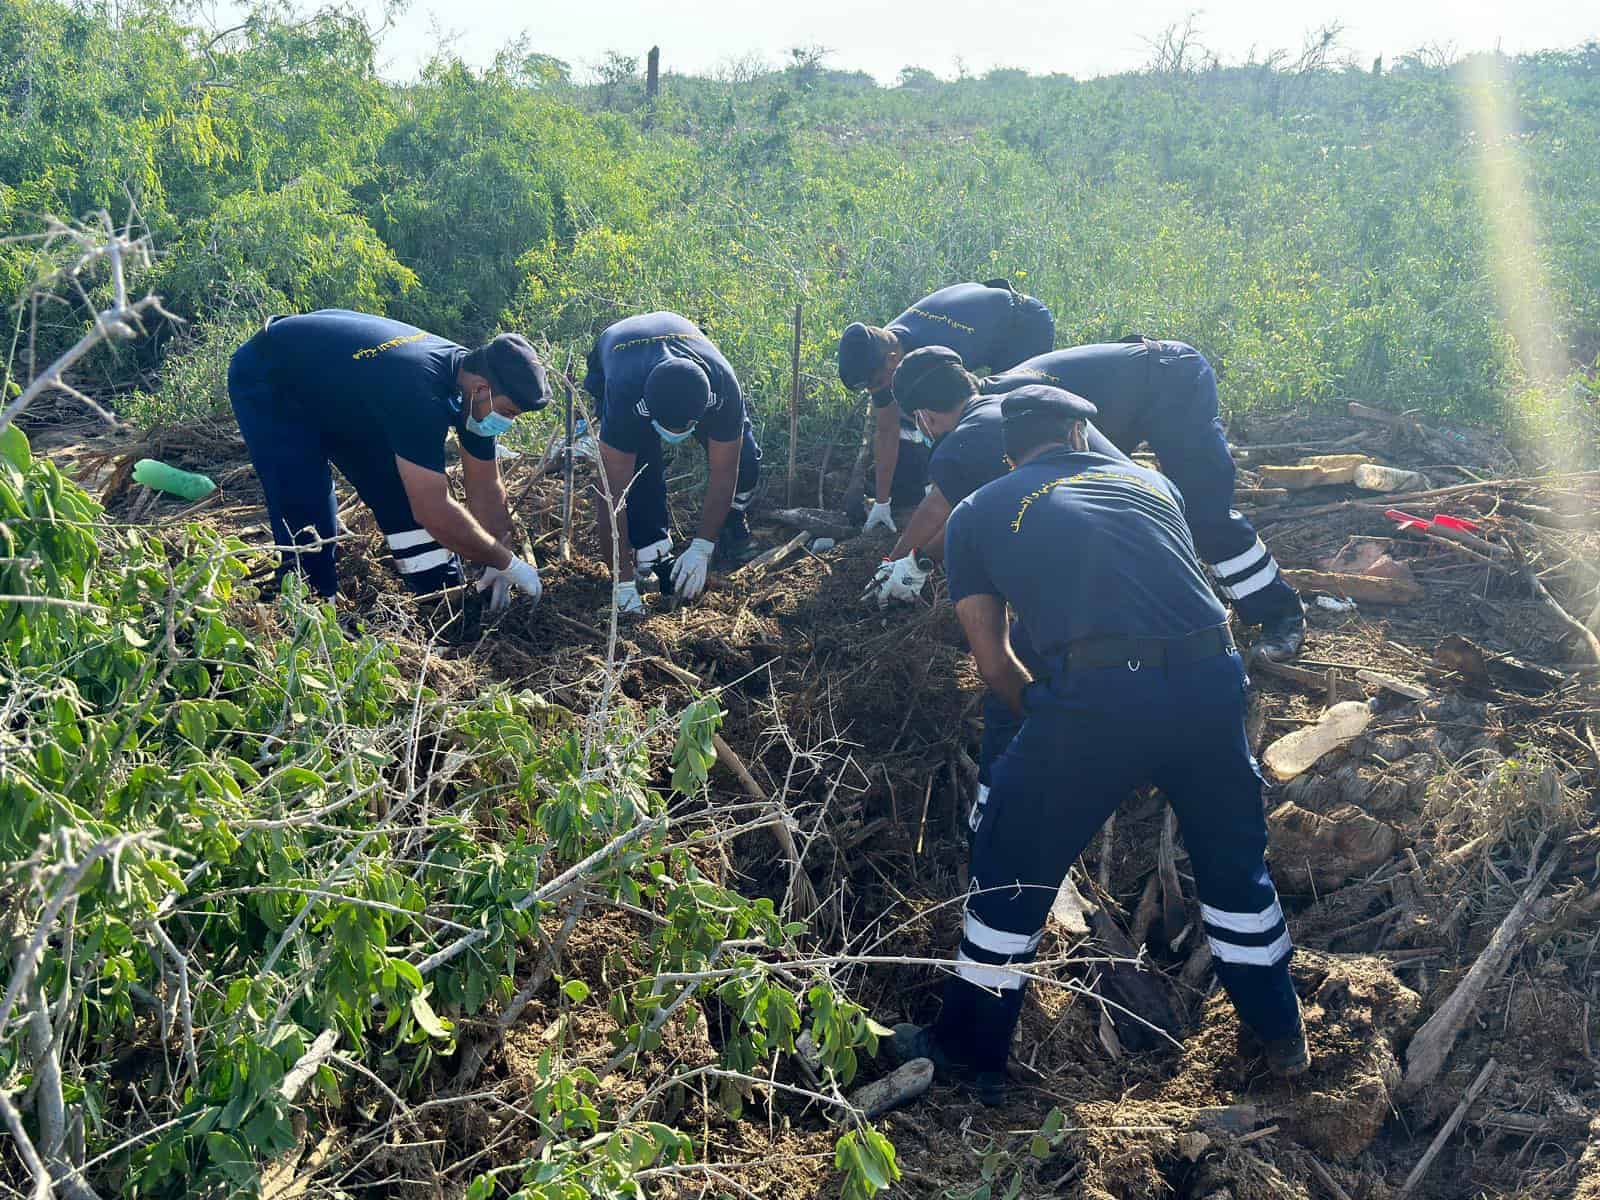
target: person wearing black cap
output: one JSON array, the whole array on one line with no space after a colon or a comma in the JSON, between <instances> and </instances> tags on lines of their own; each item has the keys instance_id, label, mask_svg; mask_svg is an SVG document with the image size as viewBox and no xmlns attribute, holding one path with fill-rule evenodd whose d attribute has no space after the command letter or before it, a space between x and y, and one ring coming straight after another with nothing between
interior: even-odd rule
<instances>
[{"instance_id":1,"label":"person wearing black cap","mask_svg":"<svg viewBox=\"0 0 1600 1200\"><path fill-rule=\"evenodd\" d=\"M953 506L982 486L1007 472L1002 445L1000 398L981 394L979 380L966 370L960 355L946 346L927 346L909 353L900 363L893 376L893 393L901 411L911 417L933 442L928 470L930 486L889 555L884 559L862 599L875 596L880 609L893 602L910 603L919 595L933 561L943 558L945 524ZM1085 430L1092 451L1128 461L1091 423Z\"/></svg>"},{"instance_id":2,"label":"person wearing black cap","mask_svg":"<svg viewBox=\"0 0 1600 1200\"><path fill-rule=\"evenodd\" d=\"M736 375L720 351L691 320L670 312L654 312L620 320L603 331L589 355L584 387L600 404L600 454L611 496L624 499L616 520L618 578L614 582L614 599L622 612L643 612L636 574L650 574L658 563L671 561L670 580L673 593L691 601L703 591L711 556L736 565L753 554L747 514L758 482L761 458ZM689 546L673 560L662 444L679 445L693 437L706 449L710 476L697 534ZM604 555L611 557L612 520L603 503L597 505L597 519Z\"/></svg>"},{"instance_id":3,"label":"person wearing black cap","mask_svg":"<svg viewBox=\"0 0 1600 1200\"><path fill-rule=\"evenodd\" d=\"M273 537L284 550L281 570L297 570L324 597L336 592L335 541L339 526L330 462L337 467L372 511L403 581L413 593L428 593L463 582L462 558L485 566L477 588L491 591L490 609L508 606L512 587L538 598L543 592L536 565L512 553L510 517L494 441L520 413L541 410L550 400L545 371L529 342L518 334L502 334L472 351L417 328L388 318L328 308L301 315L273 317L231 357L228 373L229 398L265 494ZM461 446L466 505L452 498L445 472L445 438L453 428Z\"/></svg>"},{"instance_id":4,"label":"person wearing black cap","mask_svg":"<svg viewBox=\"0 0 1600 1200\"><path fill-rule=\"evenodd\" d=\"M1187 343L1132 337L1121 342L1086 345L1057 350L1028 359L1010 371L983 381L986 394L1001 394L1025 384L1045 383L1082 395L1097 406L1100 431L1129 454L1142 442L1148 442L1163 472L1182 492L1195 545L1217 588L1245 624L1261 626L1256 651L1277 662L1298 655L1306 637L1303 603L1246 517L1233 507L1235 468L1219 414L1216 376L1206 357Z\"/></svg>"},{"instance_id":5,"label":"person wearing black cap","mask_svg":"<svg viewBox=\"0 0 1600 1200\"><path fill-rule=\"evenodd\" d=\"M1050 311L1041 301L1018 292L1001 278L984 283L965 283L948 286L922 299L882 329L856 321L843 330L838 349L839 376L848 389L869 389L875 411L875 489L864 530L880 526L896 532L890 505L918 502L927 483L928 443L895 402L891 382L900 360L918 348L939 345L953 349L970 369L1004 370L1053 347L1055 327Z\"/></svg>"},{"instance_id":6,"label":"person wearing black cap","mask_svg":"<svg viewBox=\"0 0 1600 1200\"><path fill-rule=\"evenodd\" d=\"M1022 720L1020 732L994 763L989 801L974 836L961 945L936 1023L896 1026L891 1049L901 1059L929 1057L946 1079L976 1092L985 1103L1003 1102L1009 1048L1048 911L1066 870L1129 792L1146 783L1158 786L1176 811L1193 868L1202 918L1217 974L1245 1025L1262 1043L1268 1068L1283 1077L1301 1074L1310 1063L1298 1001L1287 970L1293 947L1264 857L1267 840L1261 780L1245 734L1245 671L1195 551L1176 488L1157 473L1088 450L1084 427L1095 406L1061 389L1030 384L1011 391L1001 404L1005 448L1016 469L957 504L947 524L946 567L957 614L985 681ZM1040 669L1032 674L1019 662L1008 639L1007 604L1038 649Z\"/></svg>"}]
</instances>

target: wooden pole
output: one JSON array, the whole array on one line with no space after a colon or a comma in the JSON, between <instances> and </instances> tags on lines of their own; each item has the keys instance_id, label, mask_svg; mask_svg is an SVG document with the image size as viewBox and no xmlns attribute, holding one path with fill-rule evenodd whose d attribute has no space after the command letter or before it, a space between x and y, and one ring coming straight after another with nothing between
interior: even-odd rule
<instances>
[{"instance_id":1,"label":"wooden pole","mask_svg":"<svg viewBox=\"0 0 1600 1200\"><path fill-rule=\"evenodd\" d=\"M791 507L795 504L794 497L798 432L798 411L800 395L800 365L802 318L802 302L797 300L794 314L791 365L791 386L789 408L789 447L786 489L786 506Z\"/></svg>"},{"instance_id":2,"label":"wooden pole","mask_svg":"<svg viewBox=\"0 0 1600 1200\"><path fill-rule=\"evenodd\" d=\"M563 562L571 561L571 530L576 450L574 443L575 424L573 390L569 380L565 388L565 422L566 444L563 466L563 494L560 539L560 557Z\"/></svg>"},{"instance_id":3,"label":"wooden pole","mask_svg":"<svg viewBox=\"0 0 1600 1200\"><path fill-rule=\"evenodd\" d=\"M647 110L646 119L648 123L654 116L655 104L659 86L659 61L660 53L659 46L651 46L647 56L647 68L645 90Z\"/></svg>"}]
</instances>

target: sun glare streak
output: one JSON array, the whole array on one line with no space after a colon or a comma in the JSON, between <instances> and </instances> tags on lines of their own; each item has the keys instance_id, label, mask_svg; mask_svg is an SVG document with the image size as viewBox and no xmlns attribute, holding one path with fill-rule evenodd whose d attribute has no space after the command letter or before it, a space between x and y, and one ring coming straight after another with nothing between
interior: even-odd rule
<instances>
[{"instance_id":1,"label":"sun glare streak","mask_svg":"<svg viewBox=\"0 0 1600 1200\"><path fill-rule=\"evenodd\" d=\"M1509 59L1499 54L1479 54L1461 65L1465 115L1476 159L1475 182L1486 225L1488 256L1502 319L1521 378L1511 383L1504 408L1513 433L1559 469L1573 465L1579 452L1572 425L1561 412L1571 366L1561 340L1549 279L1540 253L1537 218L1531 198L1521 132L1518 126Z\"/></svg>"}]
</instances>

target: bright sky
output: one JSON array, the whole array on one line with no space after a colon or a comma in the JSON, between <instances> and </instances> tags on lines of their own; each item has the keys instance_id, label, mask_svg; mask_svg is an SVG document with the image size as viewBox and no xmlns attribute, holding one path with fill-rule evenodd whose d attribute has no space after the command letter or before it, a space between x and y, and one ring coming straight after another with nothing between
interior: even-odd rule
<instances>
[{"instance_id":1,"label":"bright sky","mask_svg":"<svg viewBox=\"0 0 1600 1200\"><path fill-rule=\"evenodd\" d=\"M1464 52L1500 48L1509 53L1572 46L1600 37L1600 5L1593 0L1334 0L1308 4L1285 0L991 0L908 0L885 6L853 0L810 0L800 3L761 0L667 3L657 0L447 0L412 0L384 41L386 75L409 77L446 38L466 61L484 65L506 43L526 31L533 49L568 61L581 73L613 49L642 58L651 44L661 45L663 69L699 74L752 55L775 65L793 45L821 45L831 50L830 66L868 71L883 82L892 82L902 66L917 65L949 78L961 63L972 74L999 66L1088 77L1137 68L1150 58L1149 40L1194 11L1199 43L1233 63L1283 47L1297 53L1308 29L1328 20L1343 22L1342 47L1365 65L1380 52L1390 59L1421 46L1438 45Z\"/></svg>"}]
</instances>

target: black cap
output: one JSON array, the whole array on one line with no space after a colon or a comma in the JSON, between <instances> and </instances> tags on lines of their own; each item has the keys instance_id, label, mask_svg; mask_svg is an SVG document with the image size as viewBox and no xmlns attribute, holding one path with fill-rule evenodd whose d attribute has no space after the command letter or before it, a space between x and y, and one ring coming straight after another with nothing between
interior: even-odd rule
<instances>
[{"instance_id":1,"label":"black cap","mask_svg":"<svg viewBox=\"0 0 1600 1200\"><path fill-rule=\"evenodd\" d=\"M1066 441L1074 423L1091 419L1098 413L1096 407L1085 398L1057 387L1030 383L1006 393L1002 402L1002 436L1005 454L1014 460L1040 444Z\"/></svg>"},{"instance_id":2,"label":"black cap","mask_svg":"<svg viewBox=\"0 0 1600 1200\"><path fill-rule=\"evenodd\" d=\"M893 338L886 330L859 322L855 322L846 327L840 339L838 351L839 378L848 389L859 389L867 386L872 376L882 367L893 345Z\"/></svg>"},{"instance_id":3,"label":"black cap","mask_svg":"<svg viewBox=\"0 0 1600 1200\"><path fill-rule=\"evenodd\" d=\"M674 431L685 429L692 423L699 420L709 405L711 394L709 379L698 363L686 357L669 356L652 369L646 378L644 390L644 403L649 416L663 426Z\"/></svg>"},{"instance_id":4,"label":"black cap","mask_svg":"<svg viewBox=\"0 0 1600 1200\"><path fill-rule=\"evenodd\" d=\"M507 398L522 412L538 411L547 405L551 397L545 370L532 346L524 336L514 333L502 333L482 347L475 364L467 369L475 369L488 380L492 392Z\"/></svg>"},{"instance_id":5,"label":"black cap","mask_svg":"<svg viewBox=\"0 0 1600 1200\"><path fill-rule=\"evenodd\" d=\"M963 403L977 392L975 381L966 370L959 354L945 346L930 346L918 349L907 355L896 368L893 378L894 398L904 412L914 412L924 408L947 412Z\"/></svg>"}]
</instances>

